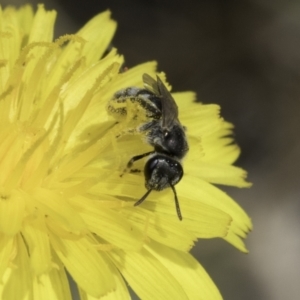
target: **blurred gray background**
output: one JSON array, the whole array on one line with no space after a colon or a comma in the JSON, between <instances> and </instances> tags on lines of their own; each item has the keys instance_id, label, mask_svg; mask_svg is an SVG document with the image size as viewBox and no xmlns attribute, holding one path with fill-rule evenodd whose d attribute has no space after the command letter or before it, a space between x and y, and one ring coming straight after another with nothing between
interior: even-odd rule
<instances>
[{"instance_id":1,"label":"blurred gray background","mask_svg":"<svg viewBox=\"0 0 300 300\"><path fill-rule=\"evenodd\" d=\"M237 164L249 171L249 180L255 184L250 190L226 189L246 210L253 219L254 229L246 242L250 251L248 255L242 254L221 240L201 240L192 251L209 273L221 291L225 300L244 300L261 299L265 300L300 299L300 238L299 234L300 222L300 205L299 168L300 142L299 138L300 120L300 1L284 0L260 0L236 1L232 0L180 1L129 0L117 1L44 0L47 9L55 9L59 12L57 22L56 35L75 32L92 16L108 8L111 8L113 18L119 22L118 30L113 43L126 58L126 65L130 67L142 62L155 59L159 62L159 69L165 71L175 91L192 90L197 92L199 100L205 103L219 103L222 107L222 115L236 126L235 132L237 141L242 149L242 154ZM2 5L12 4L17 6L25 1L2 1ZM34 5L39 1L32 0Z\"/></svg>"}]
</instances>

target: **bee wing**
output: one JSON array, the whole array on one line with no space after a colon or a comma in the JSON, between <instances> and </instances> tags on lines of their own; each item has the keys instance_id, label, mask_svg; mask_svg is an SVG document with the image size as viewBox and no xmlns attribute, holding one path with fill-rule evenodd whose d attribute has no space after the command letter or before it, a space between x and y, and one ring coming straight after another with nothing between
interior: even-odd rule
<instances>
[{"instance_id":1,"label":"bee wing","mask_svg":"<svg viewBox=\"0 0 300 300\"><path fill-rule=\"evenodd\" d=\"M159 91L157 82L149 75L145 73L144 72L142 79L143 77L143 80L145 88L149 90L157 95L161 94L159 92Z\"/></svg>"},{"instance_id":2,"label":"bee wing","mask_svg":"<svg viewBox=\"0 0 300 300\"><path fill-rule=\"evenodd\" d=\"M178 108L176 103L170 92L169 92L164 84L161 79L157 76L157 85L159 93L160 96L161 94L162 100L161 98L162 106L162 126L165 128L171 128L176 120L178 123ZM149 75L148 76L151 78Z\"/></svg>"}]
</instances>

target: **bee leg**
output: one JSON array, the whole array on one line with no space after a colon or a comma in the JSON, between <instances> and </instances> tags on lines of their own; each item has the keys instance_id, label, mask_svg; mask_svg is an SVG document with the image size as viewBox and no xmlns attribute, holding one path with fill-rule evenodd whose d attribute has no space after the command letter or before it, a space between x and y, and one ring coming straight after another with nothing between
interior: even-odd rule
<instances>
[{"instance_id":1,"label":"bee leg","mask_svg":"<svg viewBox=\"0 0 300 300\"><path fill-rule=\"evenodd\" d=\"M154 151L150 151L152 152L148 152L140 155L134 156L131 158L127 164L127 165L126 169L130 169L135 161L139 160L149 155L154 153Z\"/></svg>"},{"instance_id":2,"label":"bee leg","mask_svg":"<svg viewBox=\"0 0 300 300\"><path fill-rule=\"evenodd\" d=\"M147 156L154 153L154 151L150 151L152 152L148 152L140 155L134 156L131 158L127 164L126 168L124 169L122 174L120 176L121 178L124 174L124 173L128 172L129 168L130 170L131 168L134 163L134 162Z\"/></svg>"},{"instance_id":3,"label":"bee leg","mask_svg":"<svg viewBox=\"0 0 300 300\"><path fill-rule=\"evenodd\" d=\"M157 120L153 120L148 122L144 124L143 124L137 128L137 131L140 132L144 132L148 131L153 127L158 124L158 121Z\"/></svg>"},{"instance_id":4,"label":"bee leg","mask_svg":"<svg viewBox=\"0 0 300 300\"><path fill-rule=\"evenodd\" d=\"M122 116L126 116L128 112L128 105L130 102L136 104L144 110L148 118L158 119L157 120L161 118L161 112L151 100L146 97L144 98L142 92L148 93L148 91L144 90L135 94L132 92L132 88L128 88L127 90L124 90L114 95L114 98L109 101L107 108L109 114L114 116L118 119Z\"/></svg>"},{"instance_id":5,"label":"bee leg","mask_svg":"<svg viewBox=\"0 0 300 300\"><path fill-rule=\"evenodd\" d=\"M132 169L131 168L130 173L139 173L142 171L139 169Z\"/></svg>"},{"instance_id":6,"label":"bee leg","mask_svg":"<svg viewBox=\"0 0 300 300\"><path fill-rule=\"evenodd\" d=\"M148 118L156 119L157 120L161 118L161 112L150 99L146 98L147 99L140 97L134 100L134 101L138 102L140 106L144 109ZM141 94L140 92L139 96Z\"/></svg>"},{"instance_id":7,"label":"bee leg","mask_svg":"<svg viewBox=\"0 0 300 300\"><path fill-rule=\"evenodd\" d=\"M115 137L117 139L118 139L125 135L134 135L138 132L137 129L133 128L128 128L130 129L123 130L118 133Z\"/></svg>"}]
</instances>

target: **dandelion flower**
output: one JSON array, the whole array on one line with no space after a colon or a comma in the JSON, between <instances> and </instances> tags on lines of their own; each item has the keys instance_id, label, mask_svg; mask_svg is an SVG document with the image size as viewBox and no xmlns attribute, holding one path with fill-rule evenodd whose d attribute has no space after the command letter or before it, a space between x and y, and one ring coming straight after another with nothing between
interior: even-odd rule
<instances>
[{"instance_id":1,"label":"dandelion flower","mask_svg":"<svg viewBox=\"0 0 300 300\"><path fill-rule=\"evenodd\" d=\"M221 237L242 251L247 252L242 240L251 228L250 220L243 210L228 196L212 184L219 184L246 187L245 171L231 165L239 155L239 150L230 137L233 126L220 118L218 105L205 105L193 102L194 93L173 93L179 107L181 121L187 128L190 150L184 162L185 175L176 187L184 220L178 221L174 207L172 191L154 192L141 206L133 207L134 202L145 192L143 175L136 173L127 173L120 177L125 164L134 155L150 148L138 135L118 135L126 129L126 122L117 122L106 112L107 103L118 90L132 86L143 87L142 73L155 77L156 63L146 63L122 72L123 57L114 49L105 54L117 26L107 11L92 18L76 35L64 35L53 42L53 28L56 16L55 11L46 11L41 4L35 14L29 5L18 9L10 7L0 10L0 264L0 299L72 299L67 274L76 282L81 299L129 299L128 283L141 299L221 299L220 293L205 271L189 252L195 241L200 238Z\"/></svg>"}]
</instances>

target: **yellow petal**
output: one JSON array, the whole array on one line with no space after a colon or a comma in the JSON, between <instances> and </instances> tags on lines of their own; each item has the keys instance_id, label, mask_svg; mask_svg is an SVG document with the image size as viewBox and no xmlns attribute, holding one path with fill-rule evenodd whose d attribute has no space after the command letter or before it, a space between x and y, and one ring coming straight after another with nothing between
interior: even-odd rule
<instances>
[{"instance_id":1,"label":"yellow petal","mask_svg":"<svg viewBox=\"0 0 300 300\"><path fill-rule=\"evenodd\" d=\"M192 199L196 199L201 202L205 204L210 205L218 209L223 211L232 217L233 221L240 225L242 230L247 231L251 226L251 222L249 218L239 205L230 198L227 194L216 187L200 179L190 175L181 183L181 190L184 195Z\"/></svg>"},{"instance_id":2,"label":"yellow petal","mask_svg":"<svg viewBox=\"0 0 300 300\"><path fill-rule=\"evenodd\" d=\"M232 133L233 125L220 119L219 123L216 127L215 130L206 135L206 134L198 137L200 140L201 146L203 148L204 156L200 158L205 161L217 162L227 164L232 164L238 157L240 153L240 149L234 142L232 137Z\"/></svg>"},{"instance_id":3,"label":"yellow petal","mask_svg":"<svg viewBox=\"0 0 300 300\"><path fill-rule=\"evenodd\" d=\"M222 211L230 216L232 220L228 229L228 233L233 233L232 237L237 236L244 237L249 230L251 230L252 226L251 220L238 204L231 199L227 194L223 192L219 189L212 185L198 178L188 175L187 178L180 183L180 189L182 194L187 197L211 206ZM228 238L232 235L228 235L227 238Z\"/></svg>"},{"instance_id":4,"label":"yellow petal","mask_svg":"<svg viewBox=\"0 0 300 300\"><path fill-rule=\"evenodd\" d=\"M1 188L0 193L0 231L7 235L12 236L19 232L22 225L23 219L25 215L25 200L21 193L17 190L7 191Z\"/></svg>"},{"instance_id":5,"label":"yellow petal","mask_svg":"<svg viewBox=\"0 0 300 300\"><path fill-rule=\"evenodd\" d=\"M243 169L226 164L217 163L213 162L206 162L202 161L196 164L196 159L193 159L193 157L189 157L185 164L186 173L196 176L204 180L213 183L241 187L248 187L252 185L245 181L247 174Z\"/></svg>"},{"instance_id":6,"label":"yellow petal","mask_svg":"<svg viewBox=\"0 0 300 300\"><path fill-rule=\"evenodd\" d=\"M235 247L242 252L247 253L249 252L246 247L241 237L238 235L232 230L233 231L229 231L226 237L224 237L224 240L231 244ZM245 235L243 235L243 238L245 238Z\"/></svg>"},{"instance_id":7,"label":"yellow petal","mask_svg":"<svg viewBox=\"0 0 300 300\"><path fill-rule=\"evenodd\" d=\"M65 86L60 96L64 99L64 108L67 113L70 109L78 107L81 103L83 98L87 92L93 88L95 91L103 87L109 80L110 76L114 76L118 73L120 66L123 62L123 58L115 54L107 57L94 64L90 67L78 77L74 80L70 81L67 86ZM106 71L110 70L115 72L111 74ZM81 111L81 115L84 116L84 111ZM98 78L98 82L99 81L96 87L95 84ZM117 65L112 69L112 66L115 64ZM106 74L106 77L102 76Z\"/></svg>"},{"instance_id":8,"label":"yellow petal","mask_svg":"<svg viewBox=\"0 0 300 300\"><path fill-rule=\"evenodd\" d=\"M196 239L196 235L189 230L184 227L178 219L176 215L172 215L171 217L160 214L160 210L155 203L151 201L148 201L141 206L123 209L122 214L144 233L144 235L149 237L167 246L184 251L188 251L195 244L193 243ZM173 204L171 209L173 212L175 209ZM153 213L149 212L153 211Z\"/></svg>"},{"instance_id":9,"label":"yellow petal","mask_svg":"<svg viewBox=\"0 0 300 300\"><path fill-rule=\"evenodd\" d=\"M56 12L54 11L45 11L45 10L43 5L38 5L38 9L34 17L32 27L29 38L28 43L37 42L52 42L53 38L53 34L54 24L56 17Z\"/></svg>"},{"instance_id":10,"label":"yellow petal","mask_svg":"<svg viewBox=\"0 0 300 300\"><path fill-rule=\"evenodd\" d=\"M216 206L210 205L210 201L204 202L195 188L198 177L194 177L194 185L190 183L190 176L186 175L182 181L176 187L183 217L183 222L179 221L176 213L173 192L169 189L159 192L153 191L144 203L137 207L125 208L122 211L125 216L134 222L142 230L152 238L156 240L182 250L189 249L195 236L200 238L225 237L232 220L231 215ZM111 172L106 174L106 179L94 186L91 191L95 192L96 190L113 195L118 196L129 197L138 200L145 192L143 176L138 176L130 174L124 174L121 179L118 172ZM191 232L186 233L186 229ZM155 217L156 212L159 216Z\"/></svg>"},{"instance_id":11,"label":"yellow petal","mask_svg":"<svg viewBox=\"0 0 300 300\"><path fill-rule=\"evenodd\" d=\"M14 240L13 238L2 234L0 234L0 277L1 279L6 269L9 265L9 263L12 258L11 256L13 252Z\"/></svg>"},{"instance_id":12,"label":"yellow petal","mask_svg":"<svg viewBox=\"0 0 300 300\"><path fill-rule=\"evenodd\" d=\"M217 131L220 127L222 123L222 119L219 116L220 108L218 105L212 104L204 105L200 103L195 103L185 107L180 111L180 115L181 121L183 125L187 126L187 135L191 134L196 137L200 137L202 138L211 134ZM194 108L191 110L191 106Z\"/></svg>"},{"instance_id":13,"label":"yellow petal","mask_svg":"<svg viewBox=\"0 0 300 300\"><path fill-rule=\"evenodd\" d=\"M34 18L34 13L31 5L28 4L21 7L17 10L17 14L19 22L19 28L23 29L22 30L22 44L24 45L28 40L28 39Z\"/></svg>"},{"instance_id":14,"label":"yellow petal","mask_svg":"<svg viewBox=\"0 0 300 300\"><path fill-rule=\"evenodd\" d=\"M103 54L109 46L116 29L116 22L110 18L111 14L109 10L97 15L86 23L76 34L81 37L87 41L84 48L82 55L86 56L88 66L92 63L97 61ZM77 51L74 47L72 51Z\"/></svg>"},{"instance_id":15,"label":"yellow petal","mask_svg":"<svg viewBox=\"0 0 300 300\"><path fill-rule=\"evenodd\" d=\"M34 276L33 281L33 289L34 299L43 300L71 300L72 298L69 284L64 267L58 259L55 260L56 267L50 271L40 276Z\"/></svg>"},{"instance_id":16,"label":"yellow petal","mask_svg":"<svg viewBox=\"0 0 300 300\"><path fill-rule=\"evenodd\" d=\"M89 294L95 297L99 297L108 293L115 289L115 282L107 264L101 254L96 251L95 248L87 238L82 238L76 241L72 241L65 239L59 239L55 236L51 234L51 242L56 253L78 285Z\"/></svg>"},{"instance_id":17,"label":"yellow petal","mask_svg":"<svg viewBox=\"0 0 300 300\"><path fill-rule=\"evenodd\" d=\"M126 280L136 293L140 299L148 300L158 299L183 300L188 298L185 292L182 288L179 282L175 279L173 274L169 272L165 266L146 249L143 249L139 252L125 252L116 250L109 253L114 262Z\"/></svg>"},{"instance_id":18,"label":"yellow petal","mask_svg":"<svg viewBox=\"0 0 300 300\"><path fill-rule=\"evenodd\" d=\"M22 39L20 30L18 27L18 22L17 15L12 7L4 10L2 17L2 21L0 25L1 31L0 56L0 60L7 60L7 67L6 71L11 70L18 57L21 46ZM8 74L7 72L5 78L8 79ZM4 80L1 84L6 84Z\"/></svg>"},{"instance_id":19,"label":"yellow petal","mask_svg":"<svg viewBox=\"0 0 300 300\"><path fill-rule=\"evenodd\" d=\"M79 231L83 230L87 227L84 222L76 212L68 203L66 198L65 198L57 192L46 189L40 188L36 188L32 193L36 202L36 206L41 209L41 211L44 215L49 216L55 220L53 221L58 221L67 226L70 230Z\"/></svg>"},{"instance_id":20,"label":"yellow petal","mask_svg":"<svg viewBox=\"0 0 300 300\"><path fill-rule=\"evenodd\" d=\"M188 91L186 92L172 92L172 96L173 96L179 108L179 117L181 121L183 117L183 115L185 114L187 118L188 118L188 113L189 109L191 114L193 112L190 110L191 104L193 102L196 100L196 96L195 92ZM185 113L181 113L184 111L185 111Z\"/></svg>"},{"instance_id":21,"label":"yellow petal","mask_svg":"<svg viewBox=\"0 0 300 300\"><path fill-rule=\"evenodd\" d=\"M71 64L75 62L79 59L85 58L85 65L88 66L98 61L108 47L116 28L116 22L110 19L110 12L106 11L106 12L99 14L92 19L77 33L75 37L68 37L71 41L63 48L50 74L49 83L51 86L55 86L57 81L64 76Z\"/></svg>"},{"instance_id":22,"label":"yellow petal","mask_svg":"<svg viewBox=\"0 0 300 300\"><path fill-rule=\"evenodd\" d=\"M117 74L122 61L122 58L115 56L110 59L104 60L100 63L95 65L86 72L86 73L73 83L68 86L66 90L62 95L65 104L67 116L64 126L64 132L63 139L67 141L66 150L75 146L79 143L78 136L87 128L82 125L88 126L99 123L99 116L93 115L97 118L92 120L90 112L97 108L93 104L94 96L98 89L100 88L109 81L111 76L115 76ZM89 118L89 123L85 120ZM99 111L104 110L103 107Z\"/></svg>"},{"instance_id":23,"label":"yellow petal","mask_svg":"<svg viewBox=\"0 0 300 300\"><path fill-rule=\"evenodd\" d=\"M47 229L44 223L42 217L41 220L32 220L30 223L26 221L26 225L22 227L22 234L26 240L26 241L30 255L30 259L31 267L35 275L38 276L41 274L50 270L52 266L50 246L48 234Z\"/></svg>"},{"instance_id":24,"label":"yellow petal","mask_svg":"<svg viewBox=\"0 0 300 300\"><path fill-rule=\"evenodd\" d=\"M224 237L228 234L228 229L233 219L226 213L216 208L206 204L200 202L193 199L185 199L183 195L180 201L182 210L182 213L184 217L183 221L183 225L190 231L194 233L198 238L205 238Z\"/></svg>"},{"instance_id":25,"label":"yellow petal","mask_svg":"<svg viewBox=\"0 0 300 300\"><path fill-rule=\"evenodd\" d=\"M32 278L30 270L30 265L29 258L27 252L26 246L23 240L20 235L16 235L16 241L17 255L13 262L14 266L7 268L5 273L0 284L0 299L17 299L32 300Z\"/></svg>"},{"instance_id":26,"label":"yellow petal","mask_svg":"<svg viewBox=\"0 0 300 300\"><path fill-rule=\"evenodd\" d=\"M223 299L218 290L218 289L204 269L191 254L175 250L168 247L163 246L157 243L151 243L147 248L151 254L161 262L164 267L169 271L180 284L184 290L186 294L188 299L209 300L217 300Z\"/></svg>"},{"instance_id":27,"label":"yellow petal","mask_svg":"<svg viewBox=\"0 0 300 300\"><path fill-rule=\"evenodd\" d=\"M157 196L161 198L156 202L151 202L152 198L146 200L140 207L136 207L133 209L147 209L160 215L160 218L165 220L172 221L180 227L178 235L186 229L190 232L185 238L195 240L195 237L202 238L224 237L228 234L228 229L231 223L232 219L228 214L209 205L200 202L198 198L195 197L191 199L184 196L184 194L179 191L181 190L178 185L178 193L181 211L184 220L179 221L177 216L172 192L166 192L164 196L157 194ZM173 247L177 249L179 245L183 246L185 239L179 240L173 240ZM154 236L153 239L158 240ZM156 223L160 225L160 222Z\"/></svg>"},{"instance_id":28,"label":"yellow petal","mask_svg":"<svg viewBox=\"0 0 300 300\"><path fill-rule=\"evenodd\" d=\"M79 288L80 298L82 300L130 300L131 298L128 290L123 278L122 277L120 273L117 269L112 263L110 259L107 257L106 261L114 278L116 285L115 289L107 294L101 297L94 297L86 293L86 292Z\"/></svg>"},{"instance_id":29,"label":"yellow petal","mask_svg":"<svg viewBox=\"0 0 300 300\"><path fill-rule=\"evenodd\" d=\"M106 208L98 201L94 201L81 197L72 197L71 203L78 208L81 216L87 225L90 231L95 233L105 240L113 245L115 245L119 248L129 250L127 251L137 250L141 248L143 240L143 236L142 231L138 230L127 218L123 216L119 213L113 210Z\"/></svg>"}]
</instances>

